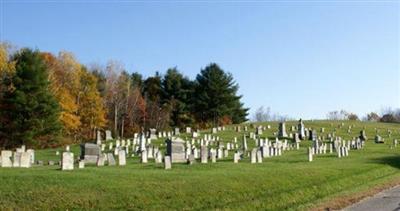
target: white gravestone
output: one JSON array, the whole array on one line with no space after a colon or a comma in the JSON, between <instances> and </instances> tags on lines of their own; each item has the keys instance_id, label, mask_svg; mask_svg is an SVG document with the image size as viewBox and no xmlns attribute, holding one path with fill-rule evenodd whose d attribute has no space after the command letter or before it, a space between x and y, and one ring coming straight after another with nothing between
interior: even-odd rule
<instances>
[{"instance_id":1,"label":"white gravestone","mask_svg":"<svg viewBox=\"0 0 400 211\"><path fill-rule=\"evenodd\" d=\"M62 154L61 165L61 169L64 170L73 170L74 166L74 154L71 152L63 152Z\"/></svg>"}]
</instances>

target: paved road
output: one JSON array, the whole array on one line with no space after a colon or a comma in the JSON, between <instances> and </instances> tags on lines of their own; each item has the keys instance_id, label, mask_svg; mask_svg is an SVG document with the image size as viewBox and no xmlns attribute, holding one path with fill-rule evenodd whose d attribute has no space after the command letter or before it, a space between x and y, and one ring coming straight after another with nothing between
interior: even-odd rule
<instances>
[{"instance_id":1,"label":"paved road","mask_svg":"<svg viewBox=\"0 0 400 211\"><path fill-rule=\"evenodd\" d=\"M400 186L396 186L396 187L386 190L375 195L371 197L365 199L344 209L344 211L400 211Z\"/></svg>"}]
</instances>

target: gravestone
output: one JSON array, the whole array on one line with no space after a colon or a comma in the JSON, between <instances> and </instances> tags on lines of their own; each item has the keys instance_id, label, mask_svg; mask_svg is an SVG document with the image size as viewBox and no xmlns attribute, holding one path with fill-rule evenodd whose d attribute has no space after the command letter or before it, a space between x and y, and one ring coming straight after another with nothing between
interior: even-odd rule
<instances>
[{"instance_id":1,"label":"gravestone","mask_svg":"<svg viewBox=\"0 0 400 211\"><path fill-rule=\"evenodd\" d=\"M278 136L281 137L287 137L286 129L285 124L285 122L280 122L279 125L279 129Z\"/></svg>"},{"instance_id":2,"label":"gravestone","mask_svg":"<svg viewBox=\"0 0 400 211\"><path fill-rule=\"evenodd\" d=\"M367 140L367 136L366 135L365 130L361 130L360 132L360 136L359 137L362 141L366 141Z\"/></svg>"},{"instance_id":3,"label":"gravestone","mask_svg":"<svg viewBox=\"0 0 400 211\"><path fill-rule=\"evenodd\" d=\"M162 163L162 156L160 151L157 151L156 154L155 159L155 163Z\"/></svg>"},{"instance_id":4,"label":"gravestone","mask_svg":"<svg viewBox=\"0 0 400 211\"><path fill-rule=\"evenodd\" d=\"M91 143L80 144L81 152L80 159L85 161L85 163L91 163L96 164L99 156L101 153L101 149L99 145Z\"/></svg>"},{"instance_id":5,"label":"gravestone","mask_svg":"<svg viewBox=\"0 0 400 211\"><path fill-rule=\"evenodd\" d=\"M102 131L98 130L96 132L96 143L97 145L101 145L102 142L101 137L101 132Z\"/></svg>"},{"instance_id":6,"label":"gravestone","mask_svg":"<svg viewBox=\"0 0 400 211\"><path fill-rule=\"evenodd\" d=\"M185 155L185 149L184 144L185 142L180 138L173 138L171 139L167 139L166 142L167 147L166 151L166 155L171 157L170 158L172 163L184 163L186 162Z\"/></svg>"},{"instance_id":7,"label":"gravestone","mask_svg":"<svg viewBox=\"0 0 400 211\"><path fill-rule=\"evenodd\" d=\"M82 160L80 160L78 164L78 168L81 169L83 169L85 166L85 162Z\"/></svg>"},{"instance_id":8,"label":"gravestone","mask_svg":"<svg viewBox=\"0 0 400 211\"><path fill-rule=\"evenodd\" d=\"M262 161L262 154L261 150L257 150L257 161L258 163L262 163L263 159Z\"/></svg>"},{"instance_id":9,"label":"gravestone","mask_svg":"<svg viewBox=\"0 0 400 211\"><path fill-rule=\"evenodd\" d=\"M210 154L211 155L211 159L212 163L216 163L216 159L217 155L216 157L216 151L214 150L212 150Z\"/></svg>"},{"instance_id":10,"label":"gravestone","mask_svg":"<svg viewBox=\"0 0 400 211\"><path fill-rule=\"evenodd\" d=\"M13 167L20 167L21 155L22 152L14 152L13 155Z\"/></svg>"},{"instance_id":11,"label":"gravestone","mask_svg":"<svg viewBox=\"0 0 400 211\"><path fill-rule=\"evenodd\" d=\"M12 155L12 151L8 150L2 150L1 153L1 167L12 167L12 161L11 159Z\"/></svg>"},{"instance_id":12,"label":"gravestone","mask_svg":"<svg viewBox=\"0 0 400 211\"><path fill-rule=\"evenodd\" d=\"M116 163L113 153L107 153L107 158L109 167L110 166L115 166L116 164Z\"/></svg>"},{"instance_id":13,"label":"gravestone","mask_svg":"<svg viewBox=\"0 0 400 211\"><path fill-rule=\"evenodd\" d=\"M240 159L240 154L241 153L237 152L235 153L234 154L234 163L238 163Z\"/></svg>"},{"instance_id":14,"label":"gravestone","mask_svg":"<svg viewBox=\"0 0 400 211\"><path fill-rule=\"evenodd\" d=\"M180 135L180 129L178 128L174 128L174 135L176 136Z\"/></svg>"},{"instance_id":15,"label":"gravestone","mask_svg":"<svg viewBox=\"0 0 400 211\"><path fill-rule=\"evenodd\" d=\"M299 143L301 140L298 133L294 133L293 135L293 139L295 143Z\"/></svg>"},{"instance_id":16,"label":"gravestone","mask_svg":"<svg viewBox=\"0 0 400 211\"><path fill-rule=\"evenodd\" d=\"M384 140L381 136L377 135L375 137L375 143L384 143Z\"/></svg>"},{"instance_id":17,"label":"gravestone","mask_svg":"<svg viewBox=\"0 0 400 211\"><path fill-rule=\"evenodd\" d=\"M244 135L243 138L243 145L242 143L243 147L242 145L243 151L247 151L248 148L247 145L246 135Z\"/></svg>"},{"instance_id":18,"label":"gravestone","mask_svg":"<svg viewBox=\"0 0 400 211\"><path fill-rule=\"evenodd\" d=\"M208 150L207 146L201 146L201 151L200 149L201 157L201 163L207 163L208 161Z\"/></svg>"},{"instance_id":19,"label":"gravestone","mask_svg":"<svg viewBox=\"0 0 400 211\"><path fill-rule=\"evenodd\" d=\"M102 153L98 156L98 159L96 165L99 166L104 166L107 159L107 158L106 154Z\"/></svg>"},{"instance_id":20,"label":"gravestone","mask_svg":"<svg viewBox=\"0 0 400 211\"><path fill-rule=\"evenodd\" d=\"M171 157L167 155L166 157L165 155L164 161L164 165L166 170L169 169L171 169L172 166Z\"/></svg>"},{"instance_id":21,"label":"gravestone","mask_svg":"<svg viewBox=\"0 0 400 211\"><path fill-rule=\"evenodd\" d=\"M261 146L262 157L267 158L265 157L269 157L269 145L268 147L265 143L265 145Z\"/></svg>"},{"instance_id":22,"label":"gravestone","mask_svg":"<svg viewBox=\"0 0 400 211\"><path fill-rule=\"evenodd\" d=\"M309 147L308 150L308 161L311 162L313 161L313 153L314 149Z\"/></svg>"},{"instance_id":23,"label":"gravestone","mask_svg":"<svg viewBox=\"0 0 400 211\"><path fill-rule=\"evenodd\" d=\"M262 126L258 126L256 130L256 135L262 135L263 133Z\"/></svg>"},{"instance_id":24,"label":"gravestone","mask_svg":"<svg viewBox=\"0 0 400 211\"><path fill-rule=\"evenodd\" d=\"M34 164L35 162L35 151L33 149L29 149L25 151L28 152L30 155L30 160L31 164Z\"/></svg>"},{"instance_id":25,"label":"gravestone","mask_svg":"<svg viewBox=\"0 0 400 211\"><path fill-rule=\"evenodd\" d=\"M252 149L250 157L251 157L251 161L252 165L254 163L256 163L256 157L257 149L255 148L253 149Z\"/></svg>"},{"instance_id":26,"label":"gravestone","mask_svg":"<svg viewBox=\"0 0 400 211\"><path fill-rule=\"evenodd\" d=\"M29 152L23 152L21 153L20 162L20 167L26 168L30 168L32 163L31 162L31 156Z\"/></svg>"},{"instance_id":27,"label":"gravestone","mask_svg":"<svg viewBox=\"0 0 400 211\"><path fill-rule=\"evenodd\" d=\"M156 131L158 131L154 128L150 128L149 131L149 137L147 137L151 140L153 140L157 139Z\"/></svg>"},{"instance_id":28,"label":"gravestone","mask_svg":"<svg viewBox=\"0 0 400 211\"><path fill-rule=\"evenodd\" d=\"M119 150L118 154L119 166L125 166L126 164L126 155L125 150Z\"/></svg>"},{"instance_id":29,"label":"gravestone","mask_svg":"<svg viewBox=\"0 0 400 211\"><path fill-rule=\"evenodd\" d=\"M74 154L71 152L64 152L62 153L61 164L61 169L64 170L73 170L74 166Z\"/></svg>"},{"instance_id":30,"label":"gravestone","mask_svg":"<svg viewBox=\"0 0 400 211\"><path fill-rule=\"evenodd\" d=\"M149 151L145 150L141 152L141 163L148 163L148 152Z\"/></svg>"},{"instance_id":31,"label":"gravestone","mask_svg":"<svg viewBox=\"0 0 400 211\"><path fill-rule=\"evenodd\" d=\"M189 133L189 135L192 131L191 127L186 127L186 133Z\"/></svg>"},{"instance_id":32,"label":"gravestone","mask_svg":"<svg viewBox=\"0 0 400 211\"><path fill-rule=\"evenodd\" d=\"M106 137L105 139L106 141L113 140L112 134L110 130L107 130L105 131Z\"/></svg>"},{"instance_id":33,"label":"gravestone","mask_svg":"<svg viewBox=\"0 0 400 211\"><path fill-rule=\"evenodd\" d=\"M310 137L309 135L309 140L316 141L317 139L317 134L316 130L310 130L309 133Z\"/></svg>"},{"instance_id":34,"label":"gravestone","mask_svg":"<svg viewBox=\"0 0 400 211\"><path fill-rule=\"evenodd\" d=\"M195 162L195 158L193 154L189 155L188 158L187 162L190 166L191 165Z\"/></svg>"}]
</instances>

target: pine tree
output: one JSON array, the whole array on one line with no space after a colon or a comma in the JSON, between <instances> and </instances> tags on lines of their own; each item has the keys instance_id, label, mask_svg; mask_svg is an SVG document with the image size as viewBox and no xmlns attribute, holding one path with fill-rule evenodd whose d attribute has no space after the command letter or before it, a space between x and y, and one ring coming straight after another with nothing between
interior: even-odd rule
<instances>
[{"instance_id":1,"label":"pine tree","mask_svg":"<svg viewBox=\"0 0 400 211\"><path fill-rule=\"evenodd\" d=\"M47 70L39 51L33 51L29 49L23 49L12 58L15 63L15 73L11 81L15 89L6 92L4 99L4 108L0 111L0 115L6 118L6 122L0 126L1 133L6 141L3 147L12 147L24 144L31 146L47 146L57 144L55 137L59 132L61 128L59 120L59 107L57 102L49 90L49 83Z\"/></svg>"},{"instance_id":2,"label":"pine tree","mask_svg":"<svg viewBox=\"0 0 400 211\"><path fill-rule=\"evenodd\" d=\"M194 106L197 118L204 123L210 123L214 125L233 122L234 123L246 122L247 110L240 101L241 96L237 96L236 93L238 89L238 86L230 73L225 73L216 63L211 63L198 74L196 78L196 88L194 100Z\"/></svg>"},{"instance_id":3,"label":"pine tree","mask_svg":"<svg viewBox=\"0 0 400 211\"><path fill-rule=\"evenodd\" d=\"M163 95L163 103L169 104L171 108L171 120L170 125L176 127L183 127L184 125L188 125L192 123L191 113L189 113L189 109L191 102L191 96L193 87L193 83L189 79L185 77L175 68L167 69L167 72L162 81Z\"/></svg>"}]
</instances>

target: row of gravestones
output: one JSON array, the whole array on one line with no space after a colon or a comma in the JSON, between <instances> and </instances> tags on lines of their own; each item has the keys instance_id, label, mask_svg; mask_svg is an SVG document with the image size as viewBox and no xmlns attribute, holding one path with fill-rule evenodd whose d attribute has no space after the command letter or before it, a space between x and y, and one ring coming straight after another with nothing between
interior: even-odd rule
<instances>
[{"instance_id":1,"label":"row of gravestones","mask_svg":"<svg viewBox=\"0 0 400 211\"><path fill-rule=\"evenodd\" d=\"M35 161L35 153L33 149L31 149L25 150L25 146L23 145L14 152L10 150L2 150L1 153L1 157L0 161L1 163L1 167L17 167L30 168Z\"/></svg>"}]
</instances>

